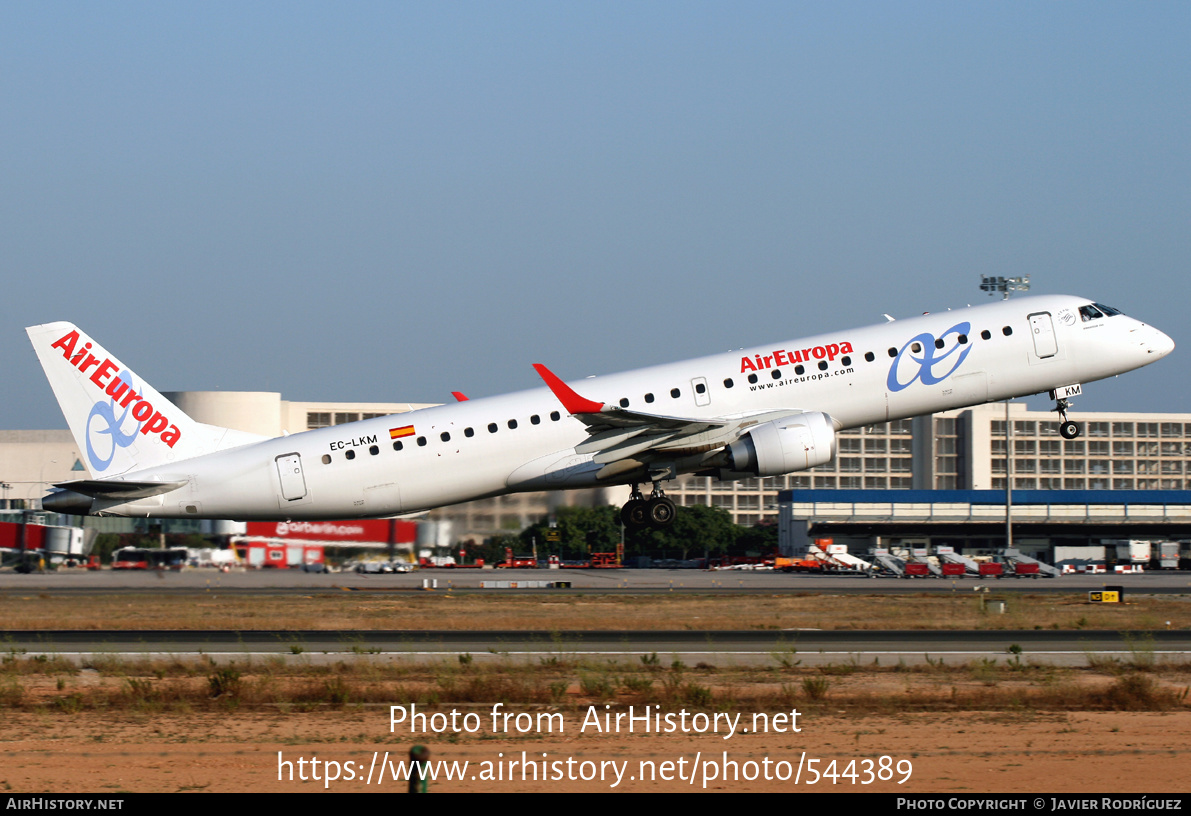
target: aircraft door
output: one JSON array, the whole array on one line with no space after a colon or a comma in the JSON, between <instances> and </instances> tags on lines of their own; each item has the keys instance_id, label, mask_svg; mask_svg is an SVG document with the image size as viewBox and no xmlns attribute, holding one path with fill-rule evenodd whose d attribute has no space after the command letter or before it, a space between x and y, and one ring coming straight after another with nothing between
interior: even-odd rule
<instances>
[{"instance_id":1,"label":"aircraft door","mask_svg":"<svg viewBox=\"0 0 1191 816\"><path fill-rule=\"evenodd\" d=\"M1057 352L1057 342L1052 319L1050 313L1045 312L1030 315L1030 324L1036 353L1039 358L1043 359L1055 356Z\"/></svg>"},{"instance_id":2,"label":"aircraft door","mask_svg":"<svg viewBox=\"0 0 1191 816\"><path fill-rule=\"evenodd\" d=\"M705 377L692 378L691 384L695 399L696 405L705 406L710 404L710 394Z\"/></svg>"},{"instance_id":3,"label":"aircraft door","mask_svg":"<svg viewBox=\"0 0 1191 816\"><path fill-rule=\"evenodd\" d=\"M300 453L292 453L276 457L276 463L280 482L282 498L288 501L294 501L304 498L307 492L301 461Z\"/></svg>"}]
</instances>

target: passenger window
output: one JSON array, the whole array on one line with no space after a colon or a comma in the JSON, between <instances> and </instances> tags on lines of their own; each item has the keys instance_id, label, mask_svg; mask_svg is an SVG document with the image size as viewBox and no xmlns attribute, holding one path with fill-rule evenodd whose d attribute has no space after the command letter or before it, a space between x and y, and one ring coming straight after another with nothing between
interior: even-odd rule
<instances>
[{"instance_id":1,"label":"passenger window","mask_svg":"<svg viewBox=\"0 0 1191 816\"><path fill-rule=\"evenodd\" d=\"M982 330L981 335L982 339L987 340L991 340L991 333L987 330Z\"/></svg>"},{"instance_id":2,"label":"passenger window","mask_svg":"<svg viewBox=\"0 0 1191 816\"><path fill-rule=\"evenodd\" d=\"M806 369L801 365L797 365L795 368L795 374L799 376L803 375Z\"/></svg>"},{"instance_id":3,"label":"passenger window","mask_svg":"<svg viewBox=\"0 0 1191 816\"><path fill-rule=\"evenodd\" d=\"M653 403L655 399L654 395L652 393L648 393L644 395L644 399L646 403Z\"/></svg>"},{"instance_id":4,"label":"passenger window","mask_svg":"<svg viewBox=\"0 0 1191 816\"><path fill-rule=\"evenodd\" d=\"M511 419L507 422L509 429L516 429L518 425L517 421L515 419Z\"/></svg>"},{"instance_id":5,"label":"passenger window","mask_svg":"<svg viewBox=\"0 0 1191 816\"><path fill-rule=\"evenodd\" d=\"M369 447L370 454L374 456L379 454L379 447L375 445Z\"/></svg>"},{"instance_id":6,"label":"passenger window","mask_svg":"<svg viewBox=\"0 0 1191 816\"><path fill-rule=\"evenodd\" d=\"M535 414L530 417L531 424L536 425L540 424L541 420L540 421L540 416Z\"/></svg>"},{"instance_id":7,"label":"passenger window","mask_svg":"<svg viewBox=\"0 0 1191 816\"><path fill-rule=\"evenodd\" d=\"M891 347L891 348L888 349L888 355L891 359L897 356L897 349Z\"/></svg>"},{"instance_id":8,"label":"passenger window","mask_svg":"<svg viewBox=\"0 0 1191 816\"><path fill-rule=\"evenodd\" d=\"M841 364L844 366L851 366L851 360L849 356L845 356L841 358Z\"/></svg>"},{"instance_id":9,"label":"passenger window","mask_svg":"<svg viewBox=\"0 0 1191 816\"><path fill-rule=\"evenodd\" d=\"M723 382L725 388L732 388L734 384L732 378L726 378Z\"/></svg>"},{"instance_id":10,"label":"passenger window","mask_svg":"<svg viewBox=\"0 0 1191 816\"><path fill-rule=\"evenodd\" d=\"M443 442L448 442L450 439L450 432L444 432L439 436Z\"/></svg>"},{"instance_id":11,"label":"passenger window","mask_svg":"<svg viewBox=\"0 0 1191 816\"><path fill-rule=\"evenodd\" d=\"M782 374L780 369L774 369L771 374L772 378L776 380L781 378Z\"/></svg>"},{"instance_id":12,"label":"passenger window","mask_svg":"<svg viewBox=\"0 0 1191 816\"><path fill-rule=\"evenodd\" d=\"M417 437L417 442L418 446L422 446L422 447L426 446L427 442L426 437L422 436Z\"/></svg>"},{"instance_id":13,"label":"passenger window","mask_svg":"<svg viewBox=\"0 0 1191 816\"><path fill-rule=\"evenodd\" d=\"M474 436L474 430L470 427L466 427L464 433L466 437L470 438Z\"/></svg>"},{"instance_id":14,"label":"passenger window","mask_svg":"<svg viewBox=\"0 0 1191 816\"><path fill-rule=\"evenodd\" d=\"M401 451L403 448L403 443L400 441L393 442L393 447L394 451Z\"/></svg>"},{"instance_id":15,"label":"passenger window","mask_svg":"<svg viewBox=\"0 0 1191 816\"><path fill-rule=\"evenodd\" d=\"M752 373L748 375L748 380L750 384L755 384L758 379L756 373Z\"/></svg>"},{"instance_id":16,"label":"passenger window","mask_svg":"<svg viewBox=\"0 0 1191 816\"><path fill-rule=\"evenodd\" d=\"M489 423L488 428L489 432L495 434L498 430L498 426L494 423Z\"/></svg>"},{"instance_id":17,"label":"passenger window","mask_svg":"<svg viewBox=\"0 0 1191 816\"><path fill-rule=\"evenodd\" d=\"M911 351L915 353L920 353L922 349L921 343L915 342L911 346Z\"/></svg>"},{"instance_id":18,"label":"passenger window","mask_svg":"<svg viewBox=\"0 0 1191 816\"><path fill-rule=\"evenodd\" d=\"M673 388L670 392L671 398L679 398L681 393L679 388Z\"/></svg>"},{"instance_id":19,"label":"passenger window","mask_svg":"<svg viewBox=\"0 0 1191 816\"><path fill-rule=\"evenodd\" d=\"M560 413L557 411L551 411L550 417L552 421L560 421Z\"/></svg>"},{"instance_id":20,"label":"passenger window","mask_svg":"<svg viewBox=\"0 0 1191 816\"><path fill-rule=\"evenodd\" d=\"M865 360L868 362L873 362L876 356L871 352L865 352Z\"/></svg>"},{"instance_id":21,"label":"passenger window","mask_svg":"<svg viewBox=\"0 0 1191 816\"><path fill-rule=\"evenodd\" d=\"M627 408L630 404L628 398L622 398L618 401L621 408Z\"/></svg>"},{"instance_id":22,"label":"passenger window","mask_svg":"<svg viewBox=\"0 0 1191 816\"><path fill-rule=\"evenodd\" d=\"M349 449L345 453L345 458L352 461L355 457L355 452Z\"/></svg>"},{"instance_id":23,"label":"passenger window","mask_svg":"<svg viewBox=\"0 0 1191 816\"><path fill-rule=\"evenodd\" d=\"M321 458L322 464L330 464L332 460L331 456L328 454L324 454Z\"/></svg>"},{"instance_id":24,"label":"passenger window","mask_svg":"<svg viewBox=\"0 0 1191 816\"><path fill-rule=\"evenodd\" d=\"M1004 326L1002 330L1003 336L1012 336L1012 328L1008 326Z\"/></svg>"},{"instance_id":25,"label":"passenger window","mask_svg":"<svg viewBox=\"0 0 1191 816\"><path fill-rule=\"evenodd\" d=\"M960 334L958 337L958 342L961 344L967 344L968 338L966 334Z\"/></svg>"},{"instance_id":26,"label":"passenger window","mask_svg":"<svg viewBox=\"0 0 1191 816\"><path fill-rule=\"evenodd\" d=\"M696 393L702 394L706 392L706 387L704 383L696 383L695 387Z\"/></svg>"},{"instance_id":27,"label":"passenger window","mask_svg":"<svg viewBox=\"0 0 1191 816\"><path fill-rule=\"evenodd\" d=\"M936 338L934 344L937 349L943 349L945 344L942 338Z\"/></svg>"},{"instance_id":28,"label":"passenger window","mask_svg":"<svg viewBox=\"0 0 1191 816\"><path fill-rule=\"evenodd\" d=\"M825 361L820 361L818 364L818 368L823 371L826 371L828 368L828 363Z\"/></svg>"}]
</instances>

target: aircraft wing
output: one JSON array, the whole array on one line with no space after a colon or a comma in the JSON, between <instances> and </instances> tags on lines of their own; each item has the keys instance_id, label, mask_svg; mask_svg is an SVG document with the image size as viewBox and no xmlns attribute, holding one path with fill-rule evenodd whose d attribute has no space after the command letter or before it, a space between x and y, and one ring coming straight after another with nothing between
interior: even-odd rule
<instances>
[{"instance_id":1,"label":"aircraft wing","mask_svg":"<svg viewBox=\"0 0 1191 816\"><path fill-rule=\"evenodd\" d=\"M541 364L534 364L534 368L570 414L586 425L589 438L575 447L579 454L595 453L594 462L604 464L630 457L664 445L673 448L675 442L689 437L721 431L736 423L715 419L684 418L644 413L589 400L579 395L545 366Z\"/></svg>"}]
</instances>

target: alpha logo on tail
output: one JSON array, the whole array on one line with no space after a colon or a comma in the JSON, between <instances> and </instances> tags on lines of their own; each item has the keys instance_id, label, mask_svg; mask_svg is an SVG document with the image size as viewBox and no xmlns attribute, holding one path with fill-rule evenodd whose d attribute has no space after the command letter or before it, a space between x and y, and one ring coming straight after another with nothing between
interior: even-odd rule
<instances>
[{"instance_id":1,"label":"alpha logo on tail","mask_svg":"<svg viewBox=\"0 0 1191 816\"><path fill-rule=\"evenodd\" d=\"M264 436L197 422L74 324L63 321L28 327L26 331L64 415L93 480L117 479L126 474L157 467L173 468L182 461L236 446L262 441Z\"/></svg>"},{"instance_id":2,"label":"alpha logo on tail","mask_svg":"<svg viewBox=\"0 0 1191 816\"><path fill-rule=\"evenodd\" d=\"M86 422L88 456L96 470L104 471L112 461L116 446L127 447L134 442L136 433L159 435L162 441L172 449L182 435L180 429L150 403L142 393L138 393L129 371L120 369L120 365L105 355L102 360L91 353L92 343L88 340L79 348L80 332L75 328L51 344L51 348L60 350L65 360L85 375L90 368L96 368L88 379L99 393L99 398L94 404ZM111 451L105 460L100 458L94 449L93 440L95 432L111 436ZM123 430L129 417L138 424L130 433ZM93 421L97 417L108 424L96 430ZM117 419L115 411L119 408L125 409Z\"/></svg>"}]
</instances>

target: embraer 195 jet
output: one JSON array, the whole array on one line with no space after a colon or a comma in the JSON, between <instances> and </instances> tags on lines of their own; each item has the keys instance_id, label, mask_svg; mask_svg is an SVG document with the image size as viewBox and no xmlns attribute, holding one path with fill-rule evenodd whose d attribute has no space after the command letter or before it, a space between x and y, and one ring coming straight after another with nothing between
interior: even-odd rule
<instances>
[{"instance_id":1,"label":"embraer 195 jet","mask_svg":"<svg viewBox=\"0 0 1191 816\"><path fill-rule=\"evenodd\" d=\"M1137 369L1169 354L1175 345L1167 335L1112 308L1076 296L1035 296L889 322L567 383L543 365L534 365L547 388L455 403L275 438L263 437L195 422L79 329L65 321L30 327L28 334L86 462L91 479L61 483L42 502L48 510L84 515L271 520L386 517L515 492L626 485L631 491L621 515L628 525L662 527L672 522L676 506L664 495L663 484L687 472L728 480L798 472L833 460L839 430L1049 391L1065 438L1079 436L1079 426L1067 418L1068 398L1081 392L1081 384Z\"/></svg>"}]
</instances>

